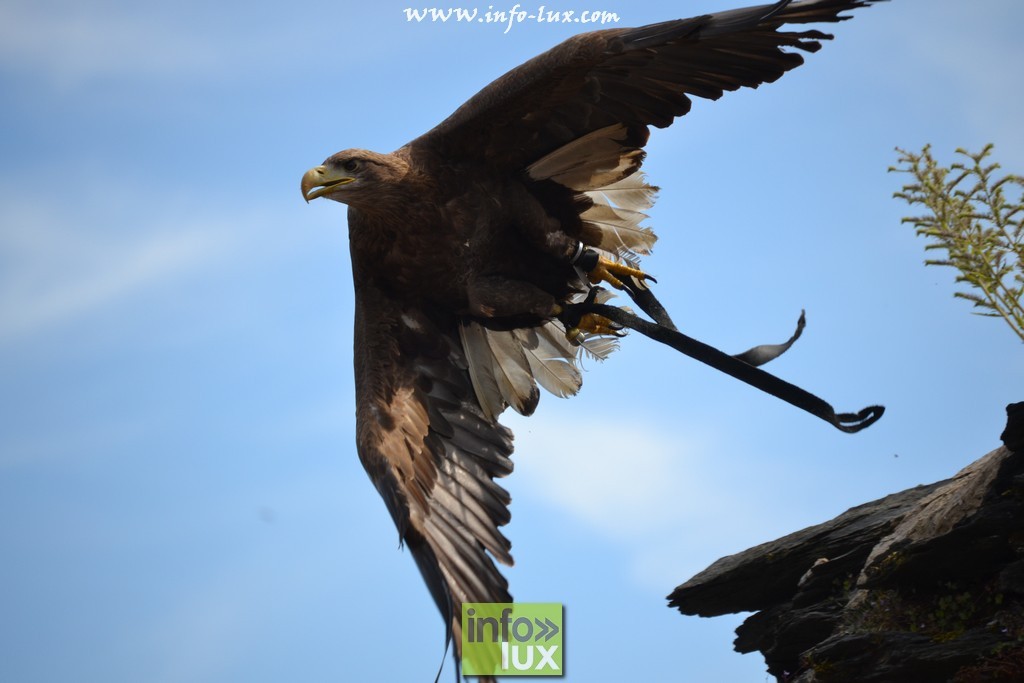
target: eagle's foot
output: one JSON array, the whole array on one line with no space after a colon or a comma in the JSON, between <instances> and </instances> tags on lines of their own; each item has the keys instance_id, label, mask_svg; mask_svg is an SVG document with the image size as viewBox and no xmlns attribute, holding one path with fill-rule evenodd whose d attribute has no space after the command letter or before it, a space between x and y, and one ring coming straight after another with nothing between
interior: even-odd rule
<instances>
[{"instance_id":1,"label":"eagle's foot","mask_svg":"<svg viewBox=\"0 0 1024 683\"><path fill-rule=\"evenodd\" d=\"M600 288L594 287L589 291L585 300L575 304L569 304L564 307L559 306L557 316L566 328L566 337L572 344L577 345L581 344L587 335L603 335L620 337L624 336L621 326L607 318L587 310L595 301Z\"/></svg>"},{"instance_id":2,"label":"eagle's foot","mask_svg":"<svg viewBox=\"0 0 1024 683\"><path fill-rule=\"evenodd\" d=\"M624 289L623 279L632 278L639 283L648 280L656 282L655 278L639 269L623 263L617 262L600 255L597 251L589 248L584 248L580 244L580 250L572 262L581 267L587 274L589 281L595 285L602 282L606 282L617 289Z\"/></svg>"},{"instance_id":3,"label":"eagle's foot","mask_svg":"<svg viewBox=\"0 0 1024 683\"><path fill-rule=\"evenodd\" d=\"M593 285L601 282L605 282L618 289L624 289L625 287L621 280L625 278L633 278L640 281L648 280L655 281L650 275L634 267L613 261L604 257L600 257L597 266L588 273L588 278Z\"/></svg>"},{"instance_id":4,"label":"eagle's foot","mask_svg":"<svg viewBox=\"0 0 1024 683\"><path fill-rule=\"evenodd\" d=\"M581 316L577 325L566 328L566 337L573 345L579 345L583 340L585 335L601 335L621 337L626 335L621 332L622 327L617 325L607 318L593 313L586 313Z\"/></svg>"}]
</instances>

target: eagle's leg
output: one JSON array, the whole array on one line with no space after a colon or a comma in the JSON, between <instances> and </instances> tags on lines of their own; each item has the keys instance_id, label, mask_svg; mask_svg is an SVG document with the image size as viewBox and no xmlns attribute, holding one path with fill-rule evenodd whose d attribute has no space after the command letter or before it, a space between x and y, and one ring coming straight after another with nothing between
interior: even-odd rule
<instances>
[{"instance_id":1,"label":"eagle's leg","mask_svg":"<svg viewBox=\"0 0 1024 683\"><path fill-rule=\"evenodd\" d=\"M576 255L572 259L572 263L586 272L590 282L595 285L601 282L606 282L617 289L626 289L621 279L630 278L639 285L646 280L656 282L655 278L641 270L625 264L613 261L600 255L597 251L584 247L581 242Z\"/></svg>"},{"instance_id":2,"label":"eagle's leg","mask_svg":"<svg viewBox=\"0 0 1024 683\"><path fill-rule=\"evenodd\" d=\"M519 230L536 248L559 259L568 259L571 264L583 270L592 284L606 282L617 289L626 289L622 279L630 278L636 286L643 289L645 280L656 281L652 276L638 269L602 256L595 250L588 247L565 231L560 220L550 215L542 204L521 184L514 184L509 187L506 199L510 208L514 208Z\"/></svg>"},{"instance_id":3,"label":"eagle's leg","mask_svg":"<svg viewBox=\"0 0 1024 683\"><path fill-rule=\"evenodd\" d=\"M553 296L530 283L498 276L479 276L468 282L467 288L469 311L472 315L488 318L509 318L521 316L532 316L542 319L549 319L561 313L561 308Z\"/></svg>"}]
</instances>

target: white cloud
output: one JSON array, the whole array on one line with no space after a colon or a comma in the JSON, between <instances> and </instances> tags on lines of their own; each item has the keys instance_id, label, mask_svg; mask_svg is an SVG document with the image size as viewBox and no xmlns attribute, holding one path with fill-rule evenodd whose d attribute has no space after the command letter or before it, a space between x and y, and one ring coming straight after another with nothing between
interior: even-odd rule
<instances>
[{"instance_id":1,"label":"white cloud","mask_svg":"<svg viewBox=\"0 0 1024 683\"><path fill-rule=\"evenodd\" d=\"M267 623L266 608L259 598L267 594L267 587L258 575L244 570L216 578L180 598L168 614L163 615L150 633L145 633L136 646L147 651L161 666L155 680L174 681L221 680L243 657L258 629Z\"/></svg>"},{"instance_id":2,"label":"white cloud","mask_svg":"<svg viewBox=\"0 0 1024 683\"><path fill-rule=\"evenodd\" d=\"M44 3L11 2L0 5L0 60L8 65L43 73L52 83L64 87L78 85L98 77L133 75L160 76L201 73L216 65L218 56L215 45L154 16L141 13L130 15L122 9L96 7L94 3L70 4L56 8Z\"/></svg>"},{"instance_id":3,"label":"white cloud","mask_svg":"<svg viewBox=\"0 0 1024 683\"><path fill-rule=\"evenodd\" d=\"M7 207L0 216L0 252L6 265L0 273L0 342L31 335L43 329L85 316L147 288L168 280L209 260L225 247L223 232L199 225L160 230L140 231L140 236L126 238L121 231L100 230L42 209L24 207Z\"/></svg>"},{"instance_id":4,"label":"white cloud","mask_svg":"<svg viewBox=\"0 0 1024 683\"><path fill-rule=\"evenodd\" d=\"M599 531L615 538L629 538L640 530L647 532L672 526L699 506L703 496L688 485L692 479L688 473L700 453L690 440L653 425L624 420L621 416L610 416L606 419L572 417L565 420L554 419L549 415L514 421L516 437L516 489L525 487Z\"/></svg>"},{"instance_id":5,"label":"white cloud","mask_svg":"<svg viewBox=\"0 0 1024 683\"><path fill-rule=\"evenodd\" d=\"M743 461L738 459L731 465L716 456L731 447L714 436L717 427L680 421L668 423L613 412L595 416L591 408L549 403L542 417L502 416L516 436L514 495L540 498L622 547L632 579L645 588L666 592L721 557L741 550L787 532L787 515L764 505L764 491L757 490L764 482L737 475L733 468Z\"/></svg>"}]
</instances>

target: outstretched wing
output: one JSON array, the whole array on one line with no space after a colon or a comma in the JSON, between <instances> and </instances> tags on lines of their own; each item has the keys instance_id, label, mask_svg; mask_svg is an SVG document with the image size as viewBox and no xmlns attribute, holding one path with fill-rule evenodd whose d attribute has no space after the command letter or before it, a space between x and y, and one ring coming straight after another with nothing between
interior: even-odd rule
<instances>
[{"instance_id":1,"label":"outstretched wing","mask_svg":"<svg viewBox=\"0 0 1024 683\"><path fill-rule=\"evenodd\" d=\"M461 603L465 602L511 602L506 582L493 561L511 566L510 544L499 528L509 521L509 494L493 480L511 473L512 433L484 414L474 392L459 338L457 319L447 314L428 312L398 303L369 283L356 283L355 362L358 455L384 500L404 542L411 551L448 628L459 657Z\"/></svg>"},{"instance_id":2,"label":"outstretched wing","mask_svg":"<svg viewBox=\"0 0 1024 683\"><path fill-rule=\"evenodd\" d=\"M577 35L515 68L480 91L442 123L409 145L441 153L445 159L485 159L490 166L516 171L580 137L612 125L665 127L690 110L692 96L717 100L724 92L771 82L804 62L802 56L783 47L812 52L820 49L820 41L832 36L815 30L779 31L781 25L841 21L840 12L864 6L880 0L812 0L796 3L784 0L775 4L716 13L633 28L603 30Z\"/></svg>"},{"instance_id":3,"label":"outstretched wing","mask_svg":"<svg viewBox=\"0 0 1024 683\"><path fill-rule=\"evenodd\" d=\"M783 23L839 22L839 13L879 0L812 0L794 5L785 0L776 4L629 29L614 29L580 35L529 61L486 87L445 121L404 149L409 159L446 166L467 162L486 165L493 172L525 173L535 183L554 183L570 190L571 205L551 214L578 217L577 231L585 243L613 254L645 253L654 237L638 224L655 191L634 175L641 165L649 125L664 127L689 110L692 95L716 100L726 91L773 81L802 62L801 56L784 48L814 52L828 35L812 30L780 32ZM459 651L462 602L510 602L507 584L494 562L511 565L510 544L499 529L509 520L509 494L493 480L511 473L512 434L496 421L506 405L528 414L536 403L534 380L562 396L574 393L580 382L570 354L551 330L529 336L517 330L493 331L459 320L451 311L426 310L391 299L368 279L356 274L355 362L357 398L357 440L360 459L388 507L403 541L409 546ZM350 213L350 234L360 234Z\"/></svg>"}]
</instances>

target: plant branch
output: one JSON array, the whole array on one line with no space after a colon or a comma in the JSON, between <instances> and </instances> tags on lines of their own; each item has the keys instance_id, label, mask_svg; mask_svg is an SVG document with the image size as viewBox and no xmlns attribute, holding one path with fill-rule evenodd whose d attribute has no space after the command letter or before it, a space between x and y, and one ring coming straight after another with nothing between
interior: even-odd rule
<instances>
[{"instance_id":1,"label":"plant branch","mask_svg":"<svg viewBox=\"0 0 1024 683\"><path fill-rule=\"evenodd\" d=\"M925 259L926 265L950 266L960 271L956 278L956 283L965 283L982 294L958 290L953 296L970 301L980 315L1002 317L1024 342L1024 200L1024 178L1012 174L996 179L993 174L1000 168L997 163L984 164L994 145L988 144L976 155L959 148L956 152L970 161L953 163L948 167L939 165L932 155L930 146L925 146L919 154L899 149L899 165L888 170L910 174L914 180L893 195L912 205L923 205L927 214L904 218L901 222L913 224L917 234L931 240L925 250L941 249L946 251L946 259Z\"/></svg>"}]
</instances>

